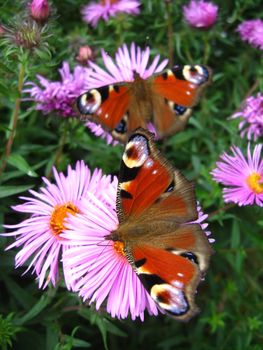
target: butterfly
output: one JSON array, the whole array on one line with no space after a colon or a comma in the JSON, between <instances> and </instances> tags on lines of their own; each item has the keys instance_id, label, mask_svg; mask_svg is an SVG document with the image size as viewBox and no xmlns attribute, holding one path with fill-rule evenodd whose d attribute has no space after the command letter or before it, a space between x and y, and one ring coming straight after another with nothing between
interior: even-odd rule
<instances>
[{"instance_id":1,"label":"butterfly","mask_svg":"<svg viewBox=\"0 0 263 350\"><path fill-rule=\"evenodd\" d=\"M212 249L205 234L198 223L188 223L198 218L198 214L194 186L160 154L153 140L154 135L139 127L129 138L124 151L120 168L117 196L117 214L119 222L118 228L105 238L114 242L121 249L147 291L161 309L176 319L186 321L198 312L194 299L197 286L207 270Z\"/></svg>"},{"instance_id":2,"label":"butterfly","mask_svg":"<svg viewBox=\"0 0 263 350\"><path fill-rule=\"evenodd\" d=\"M130 133L135 129L139 127L147 128L148 122L153 122L159 138L165 137L176 133L184 129L191 114L192 107L197 104L201 92L211 79L211 70L207 67L203 65L187 65L183 66L177 65L171 69L167 69L162 72L154 75L147 79L142 79L138 73L134 72L134 81L112 84L89 90L77 98L77 107L83 120L90 119L98 124L111 133L114 138L125 143Z\"/></svg>"}]
</instances>

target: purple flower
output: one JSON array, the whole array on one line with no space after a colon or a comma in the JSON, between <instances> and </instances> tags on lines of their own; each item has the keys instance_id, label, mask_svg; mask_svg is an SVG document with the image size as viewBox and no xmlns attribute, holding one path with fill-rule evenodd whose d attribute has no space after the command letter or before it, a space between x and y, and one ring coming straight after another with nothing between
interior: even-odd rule
<instances>
[{"instance_id":1,"label":"purple flower","mask_svg":"<svg viewBox=\"0 0 263 350\"><path fill-rule=\"evenodd\" d=\"M30 14L33 19L38 22L40 22L42 23L46 21L50 15L50 8L47 0L33 0L29 5Z\"/></svg>"},{"instance_id":2,"label":"purple flower","mask_svg":"<svg viewBox=\"0 0 263 350\"><path fill-rule=\"evenodd\" d=\"M263 21L259 19L254 19L256 20L249 20L245 21L238 26L237 31L238 31L240 35L242 40L251 44L253 47L258 48L263 51Z\"/></svg>"},{"instance_id":3,"label":"purple flower","mask_svg":"<svg viewBox=\"0 0 263 350\"><path fill-rule=\"evenodd\" d=\"M121 242L114 242L104 238L119 226L115 206L116 200L117 184L115 189L111 187L112 192L107 191L106 196L103 197L103 202L90 193L89 200L83 201L82 212L69 218L67 230L62 236L70 243L70 247L64 252L63 261L66 273L67 283L74 286L73 290L78 291L80 296L86 301L90 303L96 302L96 310L105 305L106 310L112 317L116 317L120 319L128 317L130 312L132 320L139 316L142 321L144 318L144 311L148 311L149 315L157 315L159 311L155 303L143 286L123 252L123 247ZM208 225L202 221L208 216L202 213L200 206L198 206L199 219L195 223L199 223L204 230ZM210 242L214 241L210 238Z\"/></svg>"},{"instance_id":4,"label":"purple flower","mask_svg":"<svg viewBox=\"0 0 263 350\"><path fill-rule=\"evenodd\" d=\"M250 145L248 145L247 152L247 160L240 149L236 146L230 147L233 153L233 157L224 152L221 156L221 160L216 163L217 166L211 173L215 181L229 187L223 188L223 195L225 202L234 202L240 206L247 205L251 205L255 204L259 206L263 206L263 161L261 158L262 144L256 145L252 156L250 150Z\"/></svg>"},{"instance_id":5,"label":"purple flower","mask_svg":"<svg viewBox=\"0 0 263 350\"><path fill-rule=\"evenodd\" d=\"M104 70L94 63L89 61L89 63L92 70L89 75L88 82L89 88L94 88L121 82L133 82L135 79L134 74L138 74L142 79L146 79L155 73L161 72L166 66L168 62L168 58L160 62L160 55L155 56L151 64L149 64L150 54L150 48L146 47L144 51L133 43L129 49L126 44L122 45L117 51L115 55L115 61L102 49L102 57L104 64L108 71ZM108 144L112 142L112 137L100 127L96 126L93 122L89 122L86 124L96 135L107 139Z\"/></svg>"},{"instance_id":6,"label":"purple flower","mask_svg":"<svg viewBox=\"0 0 263 350\"><path fill-rule=\"evenodd\" d=\"M92 176L89 168L81 161L77 161L75 169L68 167L67 177L62 173L58 173L55 168L53 171L56 183L52 184L48 179L42 178L46 186L41 188L39 192L31 190L29 191L32 197L21 197L25 202L20 205L16 205L13 209L18 212L23 213L29 213L31 217L15 225L5 225L6 228L14 230L11 232L3 234L3 236L15 236L15 241L5 249L10 249L16 247L22 247L16 255L15 262L16 268L25 264L27 260L31 259L26 272L30 270L37 275L39 287L45 288L50 281L55 286L59 276L59 261L61 253L67 249L68 241L67 243L61 234L67 230L67 221L69 217L81 212L81 202L87 197L88 193L92 193L100 199L100 192L106 196L108 189L112 186L111 181L109 176L103 176L101 170L96 169Z\"/></svg>"},{"instance_id":7,"label":"purple flower","mask_svg":"<svg viewBox=\"0 0 263 350\"><path fill-rule=\"evenodd\" d=\"M104 21L108 21L109 17L113 17L120 13L125 13L129 14L136 15L141 11L139 11L140 1L138 0L102 0L97 3L93 2L83 7L82 12L83 20L95 27L100 19L103 19Z\"/></svg>"},{"instance_id":8,"label":"purple flower","mask_svg":"<svg viewBox=\"0 0 263 350\"><path fill-rule=\"evenodd\" d=\"M187 23L192 26L198 28L208 28L214 25L215 21L216 22L218 10L218 6L211 2L207 2L203 0L191 0L188 5L183 6L183 11L184 17Z\"/></svg>"},{"instance_id":9,"label":"purple flower","mask_svg":"<svg viewBox=\"0 0 263 350\"><path fill-rule=\"evenodd\" d=\"M211 235L211 231L207 231L208 223L204 221L208 218L208 214L204 214L201 206L198 201L197 203L198 219L196 221L190 222L189 223L189 224L198 223L201 227L202 229L205 233L207 237L209 237ZM207 238L210 243L214 243L215 241L216 240L212 238Z\"/></svg>"},{"instance_id":10,"label":"purple flower","mask_svg":"<svg viewBox=\"0 0 263 350\"><path fill-rule=\"evenodd\" d=\"M246 134L249 141L253 138L255 142L259 137L263 136L263 95L259 92L256 97L252 96L248 97L245 102L240 112L233 114L231 118L243 118L239 124L239 128L242 132L240 134L243 138Z\"/></svg>"},{"instance_id":11,"label":"purple flower","mask_svg":"<svg viewBox=\"0 0 263 350\"><path fill-rule=\"evenodd\" d=\"M43 111L44 115L53 111L59 115L65 117L75 116L78 114L72 109L76 99L79 95L87 90L88 82L87 82L90 69L80 66L75 66L73 73L70 72L69 64L64 61L62 67L59 71L61 77L61 81L51 81L39 75L37 75L41 87L31 81L26 84L33 86L23 91L31 95L31 100L34 100L37 104L35 109Z\"/></svg>"}]
</instances>

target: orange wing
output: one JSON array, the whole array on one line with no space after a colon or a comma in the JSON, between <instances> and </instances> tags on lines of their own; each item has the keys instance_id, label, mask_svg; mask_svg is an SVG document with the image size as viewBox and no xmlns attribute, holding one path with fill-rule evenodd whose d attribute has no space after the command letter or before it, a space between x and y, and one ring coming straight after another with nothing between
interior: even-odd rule
<instances>
[{"instance_id":1,"label":"orange wing","mask_svg":"<svg viewBox=\"0 0 263 350\"><path fill-rule=\"evenodd\" d=\"M105 86L95 89L90 90L78 97L77 102L77 106L81 116L85 118L92 119L96 122L102 124L102 126L108 130L112 131L116 130L116 133L125 134L127 130L126 129L126 125L125 116L127 112L129 105L130 98L128 90L126 86L122 84L111 85Z\"/></svg>"},{"instance_id":2,"label":"orange wing","mask_svg":"<svg viewBox=\"0 0 263 350\"><path fill-rule=\"evenodd\" d=\"M177 319L186 321L197 313L198 309L194 303L194 297L197 285L200 279L200 273L197 265L186 257L174 254L166 250L145 245L143 246L138 246L133 248L131 252L134 259L135 260L134 265L139 278L150 295L163 310Z\"/></svg>"},{"instance_id":3,"label":"orange wing","mask_svg":"<svg viewBox=\"0 0 263 350\"><path fill-rule=\"evenodd\" d=\"M161 214L165 217L177 217L179 222L184 222L194 220L197 218L196 204L193 186L163 158L153 142L153 135L141 128L135 131L129 139L124 151L119 174L119 183L117 205L117 209L118 217L120 222L127 220L129 216L138 217L144 212L148 213L153 212L158 215Z\"/></svg>"},{"instance_id":4,"label":"orange wing","mask_svg":"<svg viewBox=\"0 0 263 350\"><path fill-rule=\"evenodd\" d=\"M176 66L172 69L169 69L155 76L153 80L152 85L154 95L153 104L153 119L159 136L162 137L175 134L184 129L191 115L192 109L191 109L198 101L201 93L204 88L211 80L211 71L208 67L200 65L191 66L187 65L185 66Z\"/></svg>"},{"instance_id":5,"label":"orange wing","mask_svg":"<svg viewBox=\"0 0 263 350\"><path fill-rule=\"evenodd\" d=\"M193 107L198 101L201 92L206 85L210 82L211 78L211 71L208 67L201 65L190 65L180 66L178 65L171 69L169 69L160 74L156 75L153 81L153 88L155 93L163 97L168 100L173 102L177 105L182 106L188 108Z\"/></svg>"},{"instance_id":6,"label":"orange wing","mask_svg":"<svg viewBox=\"0 0 263 350\"><path fill-rule=\"evenodd\" d=\"M207 268L212 251L207 238L199 224L189 223L197 219L197 207L193 185L166 161L157 149L153 141L153 136L148 131L139 128L131 135L125 148L120 169L118 194L117 199L117 211L120 224L117 230L113 231L107 239L123 242L125 248L124 252L147 291L161 308L176 319L185 321L190 319L198 310L194 301L196 289Z\"/></svg>"}]
</instances>

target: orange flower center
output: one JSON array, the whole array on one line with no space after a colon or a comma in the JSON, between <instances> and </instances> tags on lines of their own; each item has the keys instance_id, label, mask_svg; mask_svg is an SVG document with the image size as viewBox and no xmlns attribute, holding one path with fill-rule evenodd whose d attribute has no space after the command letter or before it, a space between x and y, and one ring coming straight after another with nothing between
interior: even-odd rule
<instances>
[{"instance_id":1,"label":"orange flower center","mask_svg":"<svg viewBox=\"0 0 263 350\"><path fill-rule=\"evenodd\" d=\"M56 205L51 216L50 223L50 227L52 231L55 236L60 235L65 229L66 228L64 223L65 219L70 215L68 214L74 215L79 212L78 208L70 202L63 205Z\"/></svg>"},{"instance_id":2,"label":"orange flower center","mask_svg":"<svg viewBox=\"0 0 263 350\"><path fill-rule=\"evenodd\" d=\"M248 185L253 192L257 194L263 193L263 182L259 173L254 172L248 176L246 180L247 185Z\"/></svg>"},{"instance_id":3,"label":"orange flower center","mask_svg":"<svg viewBox=\"0 0 263 350\"><path fill-rule=\"evenodd\" d=\"M124 256L125 256L124 249L124 243L119 241L115 241L113 245L114 248L116 252Z\"/></svg>"}]
</instances>

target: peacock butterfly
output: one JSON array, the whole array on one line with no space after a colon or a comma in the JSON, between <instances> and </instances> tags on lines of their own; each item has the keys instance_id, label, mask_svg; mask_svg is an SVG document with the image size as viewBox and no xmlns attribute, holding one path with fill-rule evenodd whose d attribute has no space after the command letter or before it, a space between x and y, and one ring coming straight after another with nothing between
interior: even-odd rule
<instances>
[{"instance_id":1,"label":"peacock butterfly","mask_svg":"<svg viewBox=\"0 0 263 350\"><path fill-rule=\"evenodd\" d=\"M177 65L171 69L167 69L160 73L155 74L147 79L142 79L138 73L134 72L134 81L130 82L113 84L90 90L78 97L77 102L77 107L83 119L90 119L101 125L105 129L111 132L113 137L122 142L126 142L129 135L133 130L139 127L147 128L147 123L152 121L157 131L158 137L162 138L176 133L184 129L191 114L191 109L198 101L202 90L211 81L211 70L207 67L203 65L187 65L183 66Z\"/></svg>"},{"instance_id":2,"label":"peacock butterfly","mask_svg":"<svg viewBox=\"0 0 263 350\"><path fill-rule=\"evenodd\" d=\"M160 154L153 140L153 135L140 127L132 133L126 144L120 167L117 201L117 212L119 223L119 227L104 239L114 241L117 249L122 252L135 271L147 291L161 309L176 319L186 321L196 314L198 309L194 301L197 286L207 270L212 249L205 234L199 224L190 222L197 220L198 214L194 186Z\"/></svg>"}]
</instances>

